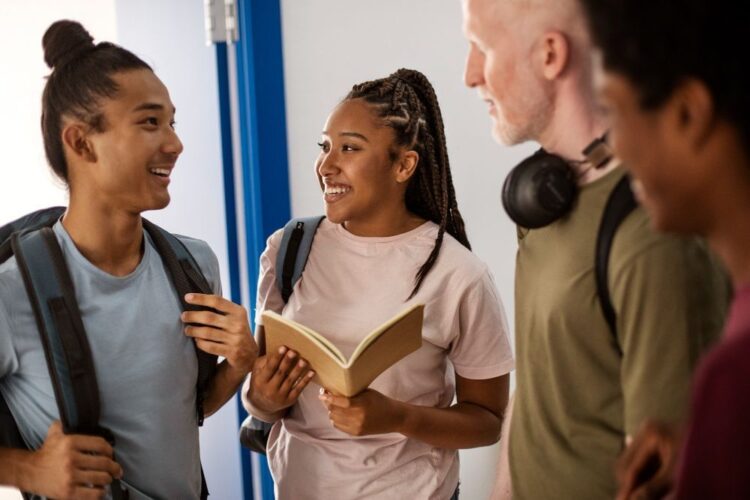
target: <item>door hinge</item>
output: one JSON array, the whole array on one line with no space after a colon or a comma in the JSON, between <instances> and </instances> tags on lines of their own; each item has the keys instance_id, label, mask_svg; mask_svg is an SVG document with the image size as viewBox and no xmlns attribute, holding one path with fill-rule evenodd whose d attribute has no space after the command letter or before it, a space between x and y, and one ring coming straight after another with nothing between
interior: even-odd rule
<instances>
[{"instance_id":1,"label":"door hinge","mask_svg":"<svg viewBox=\"0 0 750 500\"><path fill-rule=\"evenodd\" d=\"M210 45L217 42L222 42L233 43L239 40L239 29L237 17L237 0L204 0L204 10L206 37L206 44Z\"/></svg>"}]
</instances>

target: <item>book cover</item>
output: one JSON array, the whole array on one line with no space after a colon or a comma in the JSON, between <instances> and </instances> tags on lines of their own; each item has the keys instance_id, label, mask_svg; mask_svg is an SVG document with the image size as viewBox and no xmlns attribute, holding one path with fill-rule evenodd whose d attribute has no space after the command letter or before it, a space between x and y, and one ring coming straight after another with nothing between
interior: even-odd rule
<instances>
[{"instance_id":1,"label":"book cover","mask_svg":"<svg viewBox=\"0 0 750 500\"><path fill-rule=\"evenodd\" d=\"M283 346L295 351L308 362L316 374L313 380L323 387L333 393L350 397L366 389L373 380L385 370L407 355L421 347L424 304L417 304L406 309L379 326L365 337L348 359L329 341L320 333L271 311L266 311L262 313L267 352L271 352Z\"/></svg>"}]
</instances>

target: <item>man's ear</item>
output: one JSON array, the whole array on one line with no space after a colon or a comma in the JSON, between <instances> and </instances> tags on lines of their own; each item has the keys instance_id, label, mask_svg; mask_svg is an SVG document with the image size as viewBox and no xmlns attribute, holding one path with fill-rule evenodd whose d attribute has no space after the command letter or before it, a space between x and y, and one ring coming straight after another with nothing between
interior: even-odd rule
<instances>
[{"instance_id":1,"label":"man's ear","mask_svg":"<svg viewBox=\"0 0 750 500\"><path fill-rule=\"evenodd\" d=\"M541 46L537 49L537 54L542 64L542 74L548 80L553 80L560 76L566 68L570 58L570 44L566 36L562 33L558 31L551 31L544 34L541 41Z\"/></svg>"},{"instance_id":2,"label":"man's ear","mask_svg":"<svg viewBox=\"0 0 750 500\"><path fill-rule=\"evenodd\" d=\"M408 181L413 175L419 162L419 154L413 150L410 150L402 152L396 163L395 178L398 183L403 183Z\"/></svg>"},{"instance_id":3,"label":"man's ear","mask_svg":"<svg viewBox=\"0 0 750 500\"><path fill-rule=\"evenodd\" d=\"M64 149L67 150L68 154L81 159L87 162L96 162L97 160L93 145L89 138L89 133L90 127L78 121L71 121L63 124L62 138Z\"/></svg>"},{"instance_id":4,"label":"man's ear","mask_svg":"<svg viewBox=\"0 0 750 500\"><path fill-rule=\"evenodd\" d=\"M714 99L704 82L696 79L686 79L677 85L667 103L670 108L668 119L672 120L671 126L685 138L693 149L701 149L709 139L717 124L717 120Z\"/></svg>"}]
</instances>

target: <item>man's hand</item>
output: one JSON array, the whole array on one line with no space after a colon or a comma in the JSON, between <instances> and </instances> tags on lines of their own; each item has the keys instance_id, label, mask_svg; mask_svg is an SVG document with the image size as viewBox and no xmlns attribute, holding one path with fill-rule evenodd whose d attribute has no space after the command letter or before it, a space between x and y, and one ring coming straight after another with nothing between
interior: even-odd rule
<instances>
[{"instance_id":1,"label":"man's hand","mask_svg":"<svg viewBox=\"0 0 750 500\"><path fill-rule=\"evenodd\" d=\"M297 353L282 346L277 352L272 352L258 359L250 379L250 388L247 396L252 405L265 413L275 413L292 406L314 375L306 361L298 358Z\"/></svg>"},{"instance_id":2,"label":"man's hand","mask_svg":"<svg viewBox=\"0 0 750 500\"><path fill-rule=\"evenodd\" d=\"M56 421L50 427L42 447L31 455L29 471L20 488L46 497L58 499L96 499L103 498L106 486L110 484L114 478L122 478L122 468L113 460L113 448L104 438L89 436L64 434L60 422Z\"/></svg>"},{"instance_id":3,"label":"man's hand","mask_svg":"<svg viewBox=\"0 0 750 500\"><path fill-rule=\"evenodd\" d=\"M619 484L617 500L635 500L660 499L672 489L673 483L673 475L680 444L680 436L678 430L675 426L655 421L647 421L642 426L632 443L628 446L618 462L616 473Z\"/></svg>"},{"instance_id":4,"label":"man's hand","mask_svg":"<svg viewBox=\"0 0 750 500\"><path fill-rule=\"evenodd\" d=\"M211 308L219 312L203 311L186 311L181 314L182 321L186 323L185 334L194 338L198 347L208 353L224 357L233 371L244 376L251 371L258 354L258 347L253 338L245 308L221 297L213 295L193 293L185 295L186 302L192 304Z\"/></svg>"},{"instance_id":5,"label":"man's hand","mask_svg":"<svg viewBox=\"0 0 750 500\"><path fill-rule=\"evenodd\" d=\"M334 427L351 435L358 436L396 432L405 417L406 407L376 391L368 389L350 398L343 396L337 396L327 391L321 389L320 399L329 411L329 417Z\"/></svg>"}]
</instances>

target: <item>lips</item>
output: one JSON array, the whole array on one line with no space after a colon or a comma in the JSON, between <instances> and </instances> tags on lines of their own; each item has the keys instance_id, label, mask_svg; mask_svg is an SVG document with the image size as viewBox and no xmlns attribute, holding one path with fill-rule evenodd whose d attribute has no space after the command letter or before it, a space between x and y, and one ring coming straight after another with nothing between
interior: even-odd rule
<instances>
[{"instance_id":1,"label":"lips","mask_svg":"<svg viewBox=\"0 0 750 500\"><path fill-rule=\"evenodd\" d=\"M157 181L161 184L165 186L170 183L170 176L174 166L170 165L171 166L157 166L149 168L149 173L154 176Z\"/></svg>"},{"instance_id":2,"label":"lips","mask_svg":"<svg viewBox=\"0 0 750 500\"><path fill-rule=\"evenodd\" d=\"M332 203L339 200L344 197L352 191L352 187L347 185L326 182L324 185L324 198L327 203Z\"/></svg>"}]
</instances>

